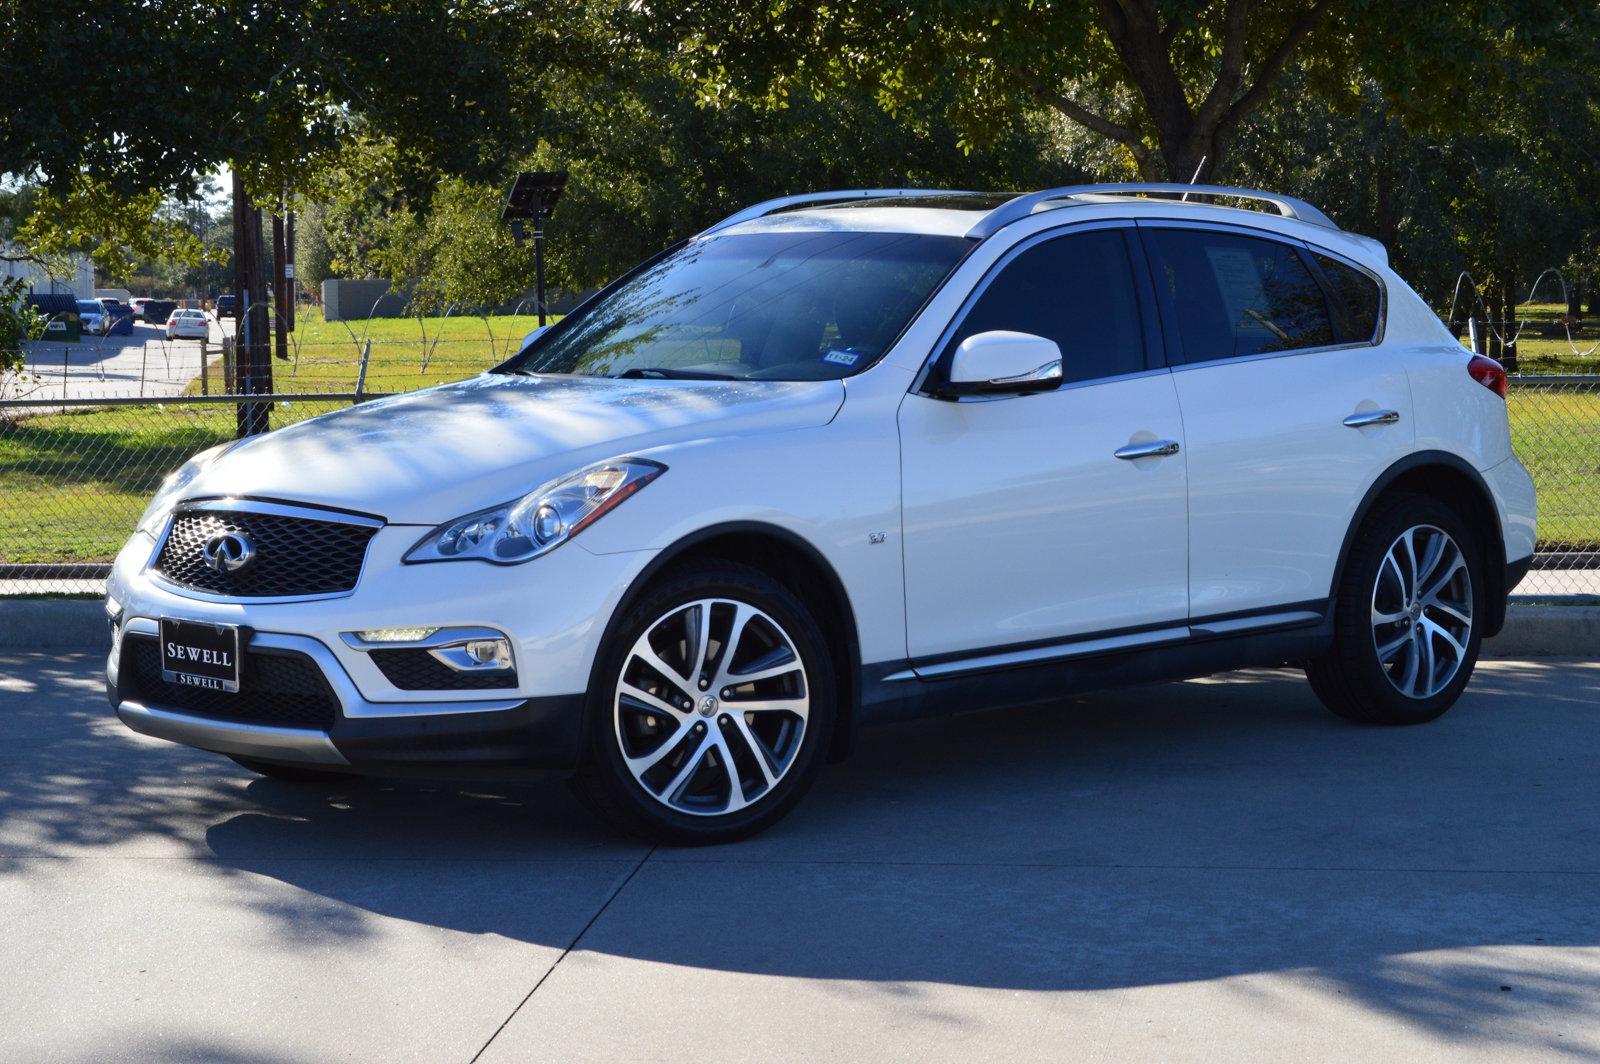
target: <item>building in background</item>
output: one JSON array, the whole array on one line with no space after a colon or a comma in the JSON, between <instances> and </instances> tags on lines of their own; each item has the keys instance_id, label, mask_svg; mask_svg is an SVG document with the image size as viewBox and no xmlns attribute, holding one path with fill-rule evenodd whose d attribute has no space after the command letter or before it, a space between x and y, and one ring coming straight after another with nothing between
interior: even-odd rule
<instances>
[{"instance_id":1,"label":"building in background","mask_svg":"<svg viewBox=\"0 0 1600 1064\"><path fill-rule=\"evenodd\" d=\"M33 294L69 294L78 299L92 299L95 293L92 263L86 255L76 254L56 257L60 273L53 271L33 261L15 261L9 258L0 259L0 276L23 279ZM15 245L5 244L0 246L8 256L21 254L23 249Z\"/></svg>"}]
</instances>

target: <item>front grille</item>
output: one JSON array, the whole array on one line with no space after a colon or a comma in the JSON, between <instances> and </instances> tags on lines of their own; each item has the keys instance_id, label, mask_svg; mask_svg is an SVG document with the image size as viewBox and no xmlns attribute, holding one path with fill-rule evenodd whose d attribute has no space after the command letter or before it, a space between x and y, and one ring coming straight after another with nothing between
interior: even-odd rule
<instances>
[{"instance_id":1,"label":"front grille","mask_svg":"<svg viewBox=\"0 0 1600 1064\"><path fill-rule=\"evenodd\" d=\"M162 678L158 639L152 636L130 633L124 636L118 669L118 687L121 697L160 707L216 719L291 727L331 728L340 704L319 667L306 655L293 651L245 649L240 658L240 692L230 693L170 683Z\"/></svg>"},{"instance_id":2,"label":"front grille","mask_svg":"<svg viewBox=\"0 0 1600 1064\"><path fill-rule=\"evenodd\" d=\"M360 575L368 543L377 529L369 525L251 512L196 509L177 512L153 568L171 583L206 593L240 598L281 597L344 593L353 590ZM235 572L219 572L206 564L202 551L207 540L228 531L246 536L255 548L255 558Z\"/></svg>"},{"instance_id":3,"label":"front grille","mask_svg":"<svg viewBox=\"0 0 1600 1064\"><path fill-rule=\"evenodd\" d=\"M392 685L401 690L485 690L515 688L518 682L514 670L471 672L455 671L436 659L425 649L409 648L374 649L368 653L375 664Z\"/></svg>"}]
</instances>

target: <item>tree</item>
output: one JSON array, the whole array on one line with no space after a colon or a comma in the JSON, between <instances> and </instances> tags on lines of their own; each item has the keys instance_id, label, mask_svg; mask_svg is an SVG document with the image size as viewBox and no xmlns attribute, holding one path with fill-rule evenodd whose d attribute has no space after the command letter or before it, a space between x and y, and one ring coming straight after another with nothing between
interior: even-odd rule
<instances>
[{"instance_id":1,"label":"tree","mask_svg":"<svg viewBox=\"0 0 1600 1064\"><path fill-rule=\"evenodd\" d=\"M323 281L333 276L332 263L332 251L329 243L324 220L325 209L318 203L305 201L297 204L295 220L295 253L296 283L303 289L314 292L319 291Z\"/></svg>"},{"instance_id":2,"label":"tree","mask_svg":"<svg viewBox=\"0 0 1600 1064\"><path fill-rule=\"evenodd\" d=\"M1548 0L1447 0L1406 6L1374 0L1193 0L1000 0L955 4L931 0L839 0L823 6L778 0L686 0L668 10L641 12L629 25L634 33L676 52L679 67L698 79L709 103L755 97L777 107L800 86L819 93L844 83L865 84L892 110L939 91L950 94L948 113L969 144L984 143L1028 112L1043 108L1118 145L1130 169L1146 180L1206 181L1226 172L1238 134L1279 88L1286 70L1299 70L1304 88L1327 97L1348 96L1358 72L1378 82L1395 111L1413 122L1447 123L1470 118L1459 110L1482 52L1498 48L1556 49L1600 27L1595 7Z\"/></svg>"}]
</instances>

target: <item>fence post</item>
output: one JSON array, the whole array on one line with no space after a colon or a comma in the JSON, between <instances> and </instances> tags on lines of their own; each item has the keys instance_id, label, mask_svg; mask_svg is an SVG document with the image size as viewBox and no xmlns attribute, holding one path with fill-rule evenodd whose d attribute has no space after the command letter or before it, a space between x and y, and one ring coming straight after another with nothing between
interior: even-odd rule
<instances>
[{"instance_id":1,"label":"fence post","mask_svg":"<svg viewBox=\"0 0 1600 1064\"><path fill-rule=\"evenodd\" d=\"M202 389L202 395L209 395L208 352L208 339L202 339L200 343L200 378Z\"/></svg>"},{"instance_id":2,"label":"fence post","mask_svg":"<svg viewBox=\"0 0 1600 1064\"><path fill-rule=\"evenodd\" d=\"M370 358L371 341L367 338L364 342L355 390L358 401L362 395L364 390L364 384Z\"/></svg>"},{"instance_id":3,"label":"fence post","mask_svg":"<svg viewBox=\"0 0 1600 1064\"><path fill-rule=\"evenodd\" d=\"M148 359L148 341L143 341L141 347L141 371L139 385L139 394L141 398L144 394Z\"/></svg>"},{"instance_id":4,"label":"fence post","mask_svg":"<svg viewBox=\"0 0 1600 1064\"><path fill-rule=\"evenodd\" d=\"M235 349L233 338L225 336L223 340L223 376L224 394L234 394L234 383L235 375L234 371Z\"/></svg>"},{"instance_id":5,"label":"fence post","mask_svg":"<svg viewBox=\"0 0 1600 1064\"><path fill-rule=\"evenodd\" d=\"M66 398L68 394L69 370L69 349L64 345L62 349L63 355L63 398Z\"/></svg>"}]
</instances>

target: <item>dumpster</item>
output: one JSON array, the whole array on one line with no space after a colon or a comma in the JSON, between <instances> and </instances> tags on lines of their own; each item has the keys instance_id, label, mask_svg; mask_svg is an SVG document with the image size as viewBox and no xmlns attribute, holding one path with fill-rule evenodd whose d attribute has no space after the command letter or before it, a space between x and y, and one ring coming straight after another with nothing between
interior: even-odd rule
<instances>
[{"instance_id":1,"label":"dumpster","mask_svg":"<svg viewBox=\"0 0 1600 1064\"><path fill-rule=\"evenodd\" d=\"M70 315L63 314L53 315L47 319L41 339L52 341L71 342L78 342L80 338L80 322L75 313Z\"/></svg>"}]
</instances>

